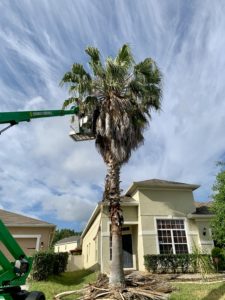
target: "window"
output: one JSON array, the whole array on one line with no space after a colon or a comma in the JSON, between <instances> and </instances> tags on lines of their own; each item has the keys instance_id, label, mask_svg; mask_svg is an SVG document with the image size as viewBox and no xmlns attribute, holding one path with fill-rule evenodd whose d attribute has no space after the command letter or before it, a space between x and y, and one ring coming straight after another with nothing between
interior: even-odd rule
<instances>
[{"instance_id":1,"label":"window","mask_svg":"<svg viewBox=\"0 0 225 300\"><path fill-rule=\"evenodd\" d=\"M109 244L110 248L110 262L112 259L112 237L110 234L110 240L109 238L110 246Z\"/></svg>"},{"instance_id":2,"label":"window","mask_svg":"<svg viewBox=\"0 0 225 300\"><path fill-rule=\"evenodd\" d=\"M86 260L88 263L88 249L89 247L87 243L87 253Z\"/></svg>"},{"instance_id":3,"label":"window","mask_svg":"<svg viewBox=\"0 0 225 300\"><path fill-rule=\"evenodd\" d=\"M98 239L95 239L95 260L97 263L98 259Z\"/></svg>"},{"instance_id":4,"label":"window","mask_svg":"<svg viewBox=\"0 0 225 300\"><path fill-rule=\"evenodd\" d=\"M188 253L187 241L186 236L184 224L184 220L171 220L168 219L164 220L157 220L157 224L158 238L160 254L177 254Z\"/></svg>"}]
</instances>

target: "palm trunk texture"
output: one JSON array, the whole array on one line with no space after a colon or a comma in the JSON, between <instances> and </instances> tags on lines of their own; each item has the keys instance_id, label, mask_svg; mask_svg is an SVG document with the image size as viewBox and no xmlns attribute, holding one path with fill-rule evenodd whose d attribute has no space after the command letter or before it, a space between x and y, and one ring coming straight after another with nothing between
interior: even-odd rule
<instances>
[{"instance_id":1,"label":"palm trunk texture","mask_svg":"<svg viewBox=\"0 0 225 300\"><path fill-rule=\"evenodd\" d=\"M106 177L106 182L105 197L109 202L109 211L111 222L112 249L112 256L110 276L109 282L111 287L125 287L125 279L123 269L123 263L122 240L122 230L123 218L122 211L120 203L120 165L116 164L110 159L108 163L108 173Z\"/></svg>"}]
</instances>

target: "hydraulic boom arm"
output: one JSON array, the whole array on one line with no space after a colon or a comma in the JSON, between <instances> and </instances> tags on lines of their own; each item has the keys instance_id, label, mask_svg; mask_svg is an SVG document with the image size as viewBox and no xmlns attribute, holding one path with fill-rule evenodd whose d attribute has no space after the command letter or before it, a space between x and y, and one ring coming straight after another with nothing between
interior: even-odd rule
<instances>
[{"instance_id":1,"label":"hydraulic boom arm","mask_svg":"<svg viewBox=\"0 0 225 300\"><path fill-rule=\"evenodd\" d=\"M32 119L41 118L54 117L67 115L71 115L78 114L80 108L76 107L74 109L68 110L49 110L31 111L11 112L4 112L0 113L0 124L4 124L9 123L10 125L0 131L0 134L4 131L13 126L21 122L28 122Z\"/></svg>"}]
</instances>

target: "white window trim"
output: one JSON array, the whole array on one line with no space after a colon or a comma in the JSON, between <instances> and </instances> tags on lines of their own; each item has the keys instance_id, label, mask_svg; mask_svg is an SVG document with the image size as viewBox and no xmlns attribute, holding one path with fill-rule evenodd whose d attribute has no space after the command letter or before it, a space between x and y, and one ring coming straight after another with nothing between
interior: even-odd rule
<instances>
[{"instance_id":1,"label":"white window trim","mask_svg":"<svg viewBox=\"0 0 225 300\"><path fill-rule=\"evenodd\" d=\"M186 235L187 243L188 253L191 253L190 241L189 237L189 233L187 219L186 217L179 217L168 215L166 216L155 216L154 219L155 235L156 235L155 237L157 250L157 254L160 254L159 241L158 237L157 224L157 220L169 219L174 220L183 220L184 222L184 228ZM172 245L174 254L175 253L174 244L173 242Z\"/></svg>"},{"instance_id":2,"label":"white window trim","mask_svg":"<svg viewBox=\"0 0 225 300\"><path fill-rule=\"evenodd\" d=\"M36 245L35 250L38 251L39 251L40 247L40 245L41 235L19 235L16 234L12 236L16 239L17 238L28 238L26 239L32 238L36 238Z\"/></svg>"}]
</instances>

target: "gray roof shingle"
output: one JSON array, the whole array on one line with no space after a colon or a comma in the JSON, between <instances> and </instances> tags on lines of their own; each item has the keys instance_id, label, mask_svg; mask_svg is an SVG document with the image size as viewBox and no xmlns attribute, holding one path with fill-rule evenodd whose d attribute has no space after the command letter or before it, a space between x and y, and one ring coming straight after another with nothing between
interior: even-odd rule
<instances>
[{"instance_id":1,"label":"gray roof shingle","mask_svg":"<svg viewBox=\"0 0 225 300\"><path fill-rule=\"evenodd\" d=\"M43 227L55 227L55 225L44 221L29 217L15 213L0 209L0 218L6 226L29 226L34 227L38 226Z\"/></svg>"},{"instance_id":2,"label":"gray roof shingle","mask_svg":"<svg viewBox=\"0 0 225 300\"><path fill-rule=\"evenodd\" d=\"M81 237L77 235L75 236L71 236L60 240L54 245L59 245L69 243L75 242L79 242L80 238Z\"/></svg>"},{"instance_id":3,"label":"gray roof shingle","mask_svg":"<svg viewBox=\"0 0 225 300\"><path fill-rule=\"evenodd\" d=\"M196 210L194 213L194 214L209 215L213 214L211 210L210 212L210 207L212 202L210 201L208 202L195 202Z\"/></svg>"}]
</instances>

